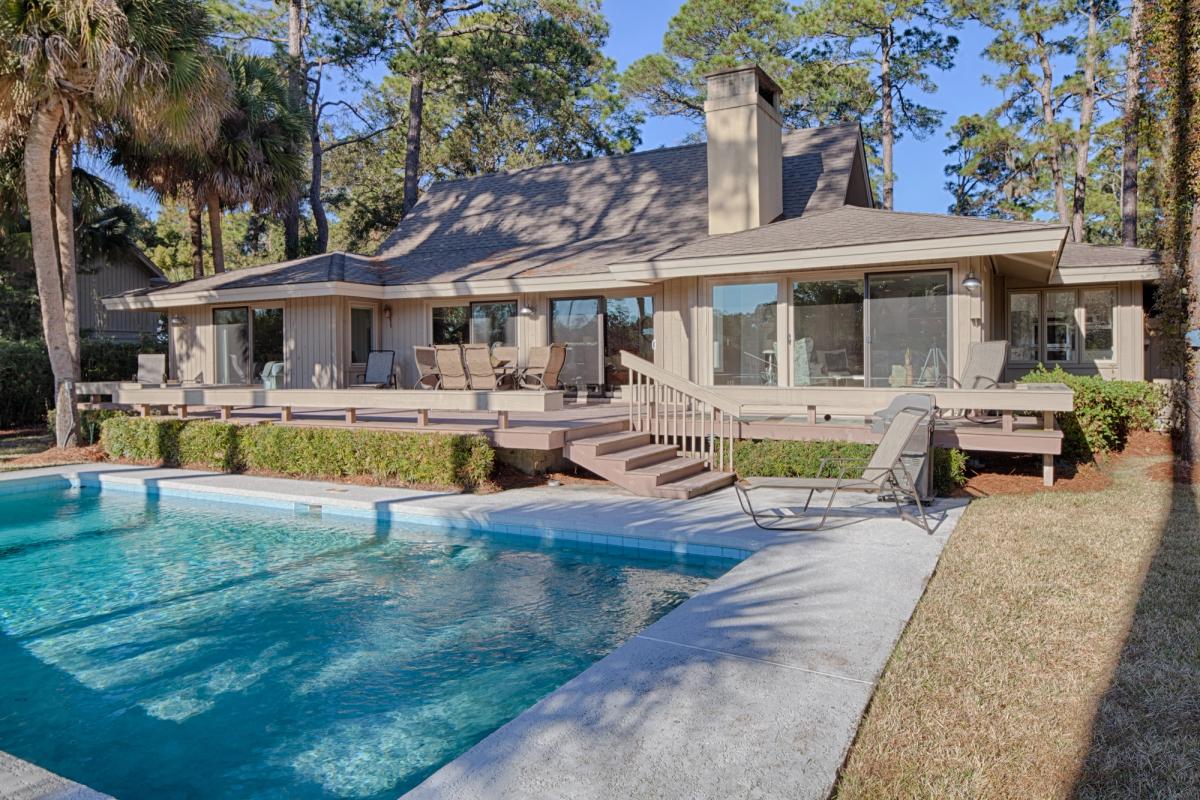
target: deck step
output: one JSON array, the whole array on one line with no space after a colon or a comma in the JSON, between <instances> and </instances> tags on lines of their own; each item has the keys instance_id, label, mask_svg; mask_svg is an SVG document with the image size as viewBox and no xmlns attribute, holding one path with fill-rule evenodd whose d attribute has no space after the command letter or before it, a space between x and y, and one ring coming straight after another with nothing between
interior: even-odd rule
<instances>
[{"instance_id":1,"label":"deck step","mask_svg":"<svg viewBox=\"0 0 1200 800\"><path fill-rule=\"evenodd\" d=\"M692 458L678 457L665 461L627 471L627 475L638 480L653 481L654 485L659 486L689 477L706 470L703 460Z\"/></svg>"},{"instance_id":2,"label":"deck step","mask_svg":"<svg viewBox=\"0 0 1200 800\"><path fill-rule=\"evenodd\" d=\"M655 496L672 499L688 499L714 491L730 485L736 480L736 474L731 472L724 472L704 471L680 480L662 485L655 489Z\"/></svg>"},{"instance_id":3,"label":"deck step","mask_svg":"<svg viewBox=\"0 0 1200 800\"><path fill-rule=\"evenodd\" d=\"M625 431L571 440L571 447L582 447L591 448L591 455L599 456L650 444L652 440L651 434Z\"/></svg>"},{"instance_id":4,"label":"deck step","mask_svg":"<svg viewBox=\"0 0 1200 800\"><path fill-rule=\"evenodd\" d=\"M627 471L636 469L675 458L678 451L677 445L661 444L647 444L640 446L608 453L598 456L602 460L609 461Z\"/></svg>"}]
</instances>

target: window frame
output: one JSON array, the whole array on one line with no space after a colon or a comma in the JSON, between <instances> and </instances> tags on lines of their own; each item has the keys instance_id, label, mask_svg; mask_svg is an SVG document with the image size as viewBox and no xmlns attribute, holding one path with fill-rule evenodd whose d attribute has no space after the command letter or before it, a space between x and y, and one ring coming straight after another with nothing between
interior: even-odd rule
<instances>
[{"instance_id":1,"label":"window frame","mask_svg":"<svg viewBox=\"0 0 1200 800\"><path fill-rule=\"evenodd\" d=\"M349 363L351 367L366 367L366 361L359 362L354 360L353 343L353 326L354 310L364 310L370 312L370 323L368 349L368 356L371 351L378 349L377 343L378 339L377 309L374 305L362 303L353 303L349 305L348 335Z\"/></svg>"},{"instance_id":2,"label":"window frame","mask_svg":"<svg viewBox=\"0 0 1200 800\"><path fill-rule=\"evenodd\" d=\"M1049 367L1060 365L1067 367L1077 367L1092 364L1116 362L1118 342L1118 319L1117 308L1120 296L1117 284L1090 284L1079 286L1013 287L1006 289L1004 311L1004 331L1006 337L1010 335L1012 318L1011 307L1011 297L1015 294L1035 294L1038 299L1038 357L1033 361L1010 359L1010 366L1033 367L1040 363ZM1073 316L1076 334L1075 356L1073 360L1048 361L1046 357L1047 349L1047 300L1046 295L1051 292L1065 293L1070 291L1074 297ZM1087 329L1085 309L1082 304L1082 292L1096 290L1111 292L1113 300L1111 316L1112 344L1112 354L1106 358L1085 358Z\"/></svg>"}]
</instances>

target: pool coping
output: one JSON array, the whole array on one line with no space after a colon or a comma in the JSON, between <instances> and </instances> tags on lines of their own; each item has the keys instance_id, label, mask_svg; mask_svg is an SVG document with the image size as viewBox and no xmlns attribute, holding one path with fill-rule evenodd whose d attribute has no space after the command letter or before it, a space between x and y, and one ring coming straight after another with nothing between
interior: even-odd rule
<instances>
[{"instance_id":1,"label":"pool coping","mask_svg":"<svg viewBox=\"0 0 1200 800\"><path fill-rule=\"evenodd\" d=\"M477 496L119 465L89 464L0 474L0 496L77 486L244 503L287 511L373 519L387 525L407 520L463 532L494 531L545 543L559 542L656 556L728 559L736 564L697 594L434 773L404 797L409 800L527 797L559 798L732 796L826 798L889 654L908 620L966 503L942 500L935 507L940 526L930 536L890 515L856 508L868 522L828 532L764 532L743 519L730 490L685 502L642 498L608 487L537 488Z\"/></svg>"}]
</instances>

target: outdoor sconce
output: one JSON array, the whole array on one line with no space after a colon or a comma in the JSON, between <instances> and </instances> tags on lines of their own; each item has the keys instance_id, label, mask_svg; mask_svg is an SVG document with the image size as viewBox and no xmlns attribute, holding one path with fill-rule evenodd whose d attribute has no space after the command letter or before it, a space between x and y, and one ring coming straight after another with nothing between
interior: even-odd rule
<instances>
[{"instance_id":1,"label":"outdoor sconce","mask_svg":"<svg viewBox=\"0 0 1200 800\"><path fill-rule=\"evenodd\" d=\"M382 307L383 316L385 320L390 326L392 319L392 310L389 304Z\"/></svg>"},{"instance_id":2,"label":"outdoor sconce","mask_svg":"<svg viewBox=\"0 0 1200 800\"><path fill-rule=\"evenodd\" d=\"M973 271L969 271L967 276L962 281L961 286L968 292L973 294L982 289L982 283L979 278L975 276Z\"/></svg>"},{"instance_id":3,"label":"outdoor sconce","mask_svg":"<svg viewBox=\"0 0 1200 800\"><path fill-rule=\"evenodd\" d=\"M532 307L524 306L519 309L518 313L520 316L529 317L534 316L536 312Z\"/></svg>"},{"instance_id":4,"label":"outdoor sconce","mask_svg":"<svg viewBox=\"0 0 1200 800\"><path fill-rule=\"evenodd\" d=\"M175 316L171 316L169 319L170 324L178 326L186 326L187 322L186 318L182 316L177 315Z\"/></svg>"}]
</instances>

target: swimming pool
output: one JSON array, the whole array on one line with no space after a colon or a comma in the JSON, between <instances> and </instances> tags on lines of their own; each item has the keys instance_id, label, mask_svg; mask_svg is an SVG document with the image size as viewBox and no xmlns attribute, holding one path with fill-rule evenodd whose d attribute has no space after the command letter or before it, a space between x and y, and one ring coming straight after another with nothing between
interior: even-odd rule
<instances>
[{"instance_id":1,"label":"swimming pool","mask_svg":"<svg viewBox=\"0 0 1200 800\"><path fill-rule=\"evenodd\" d=\"M455 535L417 525L382 525L228 504L84 488L0 496L0 749L119 798L395 798L706 585L733 562L683 564L567 547L534 546L509 538Z\"/></svg>"}]
</instances>

